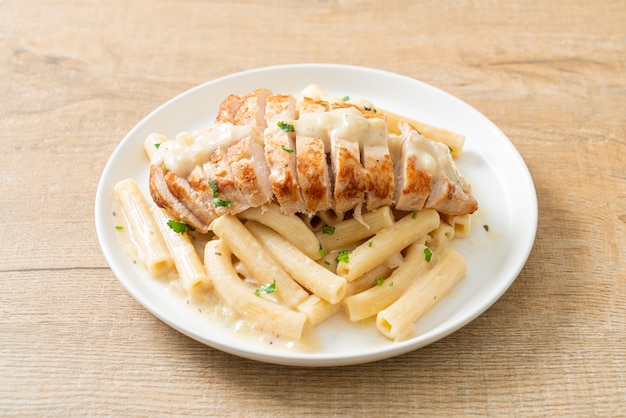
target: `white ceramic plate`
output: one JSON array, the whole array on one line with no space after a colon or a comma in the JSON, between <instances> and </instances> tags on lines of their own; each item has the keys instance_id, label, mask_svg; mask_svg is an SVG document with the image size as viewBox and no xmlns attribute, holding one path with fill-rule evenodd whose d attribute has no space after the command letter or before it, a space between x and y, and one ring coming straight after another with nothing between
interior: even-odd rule
<instances>
[{"instance_id":1,"label":"white ceramic plate","mask_svg":"<svg viewBox=\"0 0 626 418\"><path fill-rule=\"evenodd\" d=\"M374 69L336 65L312 64L269 67L230 75L196 87L172 99L155 110L139 123L119 144L105 167L97 190L95 216L98 237L105 256L113 271L130 294L147 309L163 321L183 333L214 348L239 356L269 363L303 366L330 366L363 363L396 356L430 344L454 332L484 312L508 289L526 262L534 241L537 224L537 204L535 188L525 163L510 141L490 120L466 103L430 85L399 75ZM471 183L480 207L474 216L471 237L457 242L456 247L468 260L468 272L448 296L417 323L415 337L402 342L392 342L379 335L373 322L352 326L340 313L326 322L308 338L308 349L269 343L226 326L207 312L200 312L169 291L163 282L153 279L131 262L119 245L112 213L114 183L129 177L136 179L147 195L147 162L142 146L147 135L156 132L172 137L179 133L209 126L212 122L221 100L231 93L243 94L260 87L266 87L278 93L289 93L299 96L303 88L315 82L332 95L368 98L375 106L466 135L466 144L458 165L463 176Z\"/></svg>"}]
</instances>

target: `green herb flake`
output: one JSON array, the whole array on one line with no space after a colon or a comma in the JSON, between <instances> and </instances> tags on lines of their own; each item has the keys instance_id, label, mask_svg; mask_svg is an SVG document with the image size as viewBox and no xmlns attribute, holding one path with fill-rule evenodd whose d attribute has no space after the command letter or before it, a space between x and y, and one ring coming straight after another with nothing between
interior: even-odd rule
<instances>
[{"instance_id":1,"label":"green herb flake","mask_svg":"<svg viewBox=\"0 0 626 418\"><path fill-rule=\"evenodd\" d=\"M328 260L324 260L324 264L326 265L330 265L331 264Z\"/></svg>"},{"instance_id":2,"label":"green herb flake","mask_svg":"<svg viewBox=\"0 0 626 418\"><path fill-rule=\"evenodd\" d=\"M295 132L295 128L294 125L290 124L288 124L282 121L278 121L277 124L277 126L281 129L286 132Z\"/></svg>"},{"instance_id":3,"label":"green herb flake","mask_svg":"<svg viewBox=\"0 0 626 418\"><path fill-rule=\"evenodd\" d=\"M336 258L336 261L339 262L349 263L349 256L351 252L352 251L347 250L343 250L339 252Z\"/></svg>"},{"instance_id":4,"label":"green herb flake","mask_svg":"<svg viewBox=\"0 0 626 418\"><path fill-rule=\"evenodd\" d=\"M336 227L330 226L324 226L322 230L323 234L327 234L331 235L334 234L335 228Z\"/></svg>"},{"instance_id":5,"label":"green herb flake","mask_svg":"<svg viewBox=\"0 0 626 418\"><path fill-rule=\"evenodd\" d=\"M216 184L213 180L209 179L207 183L211 186L213 193L213 202L215 207L229 207L231 206L231 202L220 199L218 193L218 189Z\"/></svg>"},{"instance_id":6,"label":"green herb flake","mask_svg":"<svg viewBox=\"0 0 626 418\"><path fill-rule=\"evenodd\" d=\"M424 248L425 260L428 262L430 262L433 254L431 250L427 247Z\"/></svg>"},{"instance_id":7,"label":"green herb flake","mask_svg":"<svg viewBox=\"0 0 626 418\"><path fill-rule=\"evenodd\" d=\"M155 143L154 146L156 149L160 149L159 148L161 144L159 143Z\"/></svg>"},{"instance_id":8,"label":"green herb flake","mask_svg":"<svg viewBox=\"0 0 626 418\"><path fill-rule=\"evenodd\" d=\"M115 228L115 229L119 231L119 230L123 230L124 228L124 227L120 225L116 225Z\"/></svg>"},{"instance_id":9,"label":"green herb flake","mask_svg":"<svg viewBox=\"0 0 626 418\"><path fill-rule=\"evenodd\" d=\"M161 170L166 170L166 165L164 161L161 167L163 169Z\"/></svg>"},{"instance_id":10,"label":"green herb flake","mask_svg":"<svg viewBox=\"0 0 626 418\"><path fill-rule=\"evenodd\" d=\"M451 154L452 152L453 154L453 148L449 146L448 147L448 148Z\"/></svg>"},{"instance_id":11,"label":"green herb flake","mask_svg":"<svg viewBox=\"0 0 626 418\"><path fill-rule=\"evenodd\" d=\"M266 284L255 290L255 295L258 296L269 294L273 293L277 291L276 285L276 281L274 279L272 283L270 283Z\"/></svg>"},{"instance_id":12,"label":"green herb flake","mask_svg":"<svg viewBox=\"0 0 626 418\"><path fill-rule=\"evenodd\" d=\"M413 212L412 215L412 219L416 219L417 215L417 212Z\"/></svg>"},{"instance_id":13,"label":"green herb flake","mask_svg":"<svg viewBox=\"0 0 626 418\"><path fill-rule=\"evenodd\" d=\"M186 224L186 223L173 220L168 220L167 224L173 231L177 233L181 233L181 234L187 231L187 230L194 231L194 228L190 225Z\"/></svg>"},{"instance_id":14,"label":"green herb flake","mask_svg":"<svg viewBox=\"0 0 626 418\"><path fill-rule=\"evenodd\" d=\"M393 287L394 286L394 282L392 280L389 284L389 287Z\"/></svg>"},{"instance_id":15,"label":"green herb flake","mask_svg":"<svg viewBox=\"0 0 626 418\"><path fill-rule=\"evenodd\" d=\"M382 286L384 283L384 278L382 277L375 279L375 285L378 286Z\"/></svg>"},{"instance_id":16,"label":"green herb flake","mask_svg":"<svg viewBox=\"0 0 626 418\"><path fill-rule=\"evenodd\" d=\"M373 245L373 240L370 240L368 243L368 247L370 247L370 249Z\"/></svg>"},{"instance_id":17,"label":"green herb flake","mask_svg":"<svg viewBox=\"0 0 626 418\"><path fill-rule=\"evenodd\" d=\"M349 101L350 99L350 97L348 96L344 96L341 100L344 102Z\"/></svg>"},{"instance_id":18,"label":"green herb flake","mask_svg":"<svg viewBox=\"0 0 626 418\"><path fill-rule=\"evenodd\" d=\"M291 154L294 153L294 150L284 145L281 145L281 148L286 152Z\"/></svg>"},{"instance_id":19,"label":"green herb flake","mask_svg":"<svg viewBox=\"0 0 626 418\"><path fill-rule=\"evenodd\" d=\"M321 257L324 257L326 254L321 244L319 246L319 253Z\"/></svg>"}]
</instances>

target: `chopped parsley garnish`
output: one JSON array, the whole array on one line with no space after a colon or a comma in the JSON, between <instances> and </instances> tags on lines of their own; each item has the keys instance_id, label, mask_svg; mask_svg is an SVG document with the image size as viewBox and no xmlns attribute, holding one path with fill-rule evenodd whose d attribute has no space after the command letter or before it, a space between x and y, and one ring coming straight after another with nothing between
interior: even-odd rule
<instances>
[{"instance_id":1,"label":"chopped parsley garnish","mask_svg":"<svg viewBox=\"0 0 626 418\"><path fill-rule=\"evenodd\" d=\"M417 215L417 212L413 212L412 215L412 219L416 219Z\"/></svg>"},{"instance_id":2,"label":"chopped parsley garnish","mask_svg":"<svg viewBox=\"0 0 626 418\"><path fill-rule=\"evenodd\" d=\"M163 169L161 170L166 170L166 165L164 161L161 167Z\"/></svg>"},{"instance_id":3,"label":"chopped parsley garnish","mask_svg":"<svg viewBox=\"0 0 626 418\"><path fill-rule=\"evenodd\" d=\"M326 265L330 265L331 264L328 260L324 260L324 264Z\"/></svg>"},{"instance_id":4,"label":"chopped parsley garnish","mask_svg":"<svg viewBox=\"0 0 626 418\"><path fill-rule=\"evenodd\" d=\"M448 146L450 153L453 153L453 151L452 147Z\"/></svg>"},{"instance_id":5,"label":"chopped parsley garnish","mask_svg":"<svg viewBox=\"0 0 626 418\"><path fill-rule=\"evenodd\" d=\"M211 186L213 193L213 202L215 207L229 207L231 206L231 202L220 199L218 193L218 189L216 184L213 180L209 179L207 183Z\"/></svg>"},{"instance_id":6,"label":"chopped parsley garnish","mask_svg":"<svg viewBox=\"0 0 626 418\"><path fill-rule=\"evenodd\" d=\"M124 227L120 225L116 225L115 228L117 230L123 230L124 228Z\"/></svg>"},{"instance_id":7,"label":"chopped parsley garnish","mask_svg":"<svg viewBox=\"0 0 626 418\"><path fill-rule=\"evenodd\" d=\"M350 100L350 97L348 96L344 96L341 100L345 102Z\"/></svg>"},{"instance_id":8,"label":"chopped parsley garnish","mask_svg":"<svg viewBox=\"0 0 626 418\"><path fill-rule=\"evenodd\" d=\"M326 253L325 252L321 244L319 246L319 252L321 257L324 257Z\"/></svg>"},{"instance_id":9,"label":"chopped parsley garnish","mask_svg":"<svg viewBox=\"0 0 626 418\"><path fill-rule=\"evenodd\" d=\"M393 287L394 286L394 282L392 280L389 284L389 287Z\"/></svg>"},{"instance_id":10,"label":"chopped parsley garnish","mask_svg":"<svg viewBox=\"0 0 626 418\"><path fill-rule=\"evenodd\" d=\"M269 294L273 293L277 291L276 285L276 281L274 279L272 283L270 283L266 284L255 290L255 295L258 296Z\"/></svg>"},{"instance_id":11,"label":"chopped parsley garnish","mask_svg":"<svg viewBox=\"0 0 626 418\"><path fill-rule=\"evenodd\" d=\"M336 258L336 261L339 262L349 263L349 256L351 252L352 251L347 250L343 250L339 252Z\"/></svg>"},{"instance_id":12,"label":"chopped parsley garnish","mask_svg":"<svg viewBox=\"0 0 626 418\"><path fill-rule=\"evenodd\" d=\"M368 243L368 247L370 247L370 249L373 245L373 240L370 240Z\"/></svg>"},{"instance_id":13,"label":"chopped parsley garnish","mask_svg":"<svg viewBox=\"0 0 626 418\"><path fill-rule=\"evenodd\" d=\"M330 235L334 234L335 228L336 227L330 226L324 226L322 230L323 234L330 234Z\"/></svg>"},{"instance_id":14,"label":"chopped parsley garnish","mask_svg":"<svg viewBox=\"0 0 626 418\"><path fill-rule=\"evenodd\" d=\"M288 124L282 121L278 121L277 124L277 126L281 129L286 132L295 132L295 128L294 125L290 124Z\"/></svg>"},{"instance_id":15,"label":"chopped parsley garnish","mask_svg":"<svg viewBox=\"0 0 626 418\"><path fill-rule=\"evenodd\" d=\"M375 279L375 285L378 286L382 286L384 283L384 278L382 277Z\"/></svg>"},{"instance_id":16,"label":"chopped parsley garnish","mask_svg":"<svg viewBox=\"0 0 626 418\"><path fill-rule=\"evenodd\" d=\"M159 143L155 143L154 146L156 149L160 149L159 148L161 144Z\"/></svg>"},{"instance_id":17,"label":"chopped parsley garnish","mask_svg":"<svg viewBox=\"0 0 626 418\"><path fill-rule=\"evenodd\" d=\"M424 248L425 260L428 262L430 262L433 254L431 250L427 247Z\"/></svg>"},{"instance_id":18,"label":"chopped parsley garnish","mask_svg":"<svg viewBox=\"0 0 626 418\"><path fill-rule=\"evenodd\" d=\"M281 145L281 148L286 152L290 153L294 153L294 150L284 145Z\"/></svg>"},{"instance_id":19,"label":"chopped parsley garnish","mask_svg":"<svg viewBox=\"0 0 626 418\"><path fill-rule=\"evenodd\" d=\"M194 231L194 228L190 225L186 224L186 223L173 220L168 220L167 224L173 231L177 233L181 233L181 234L187 231L187 230Z\"/></svg>"}]
</instances>

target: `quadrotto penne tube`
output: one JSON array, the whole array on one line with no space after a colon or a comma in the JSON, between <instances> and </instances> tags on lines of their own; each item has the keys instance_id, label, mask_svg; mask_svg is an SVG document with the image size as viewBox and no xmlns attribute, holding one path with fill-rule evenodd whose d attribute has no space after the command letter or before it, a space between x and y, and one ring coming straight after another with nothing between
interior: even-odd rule
<instances>
[{"instance_id":1,"label":"quadrotto penne tube","mask_svg":"<svg viewBox=\"0 0 626 418\"><path fill-rule=\"evenodd\" d=\"M266 247L262 245L242 223L238 218L232 215L223 215L215 220L211 225L214 232L248 269L261 284L271 284L274 280L280 290L275 294L282 302L291 307L297 307L309 294L279 265Z\"/></svg>"},{"instance_id":2,"label":"quadrotto penne tube","mask_svg":"<svg viewBox=\"0 0 626 418\"><path fill-rule=\"evenodd\" d=\"M148 204L134 179L125 179L115 184L114 193L116 198L121 207L128 226L129 235L131 240L137 249L139 258L146 267L152 277L163 277L174 270L174 262L159 228L155 221Z\"/></svg>"},{"instance_id":3,"label":"quadrotto penne tube","mask_svg":"<svg viewBox=\"0 0 626 418\"><path fill-rule=\"evenodd\" d=\"M294 246L281 235L272 230L258 223L248 221L245 225L260 242L273 254L274 258L291 276L294 280L314 294L332 304L340 303L345 295L346 289L346 279L335 274L315 262Z\"/></svg>"},{"instance_id":4,"label":"quadrotto penne tube","mask_svg":"<svg viewBox=\"0 0 626 418\"><path fill-rule=\"evenodd\" d=\"M388 228L381 231L372 238L354 249L349 255L348 260L339 262L337 268L337 274L346 277L348 281L352 281L381 263L394 254L399 252L418 239L436 228L440 222L439 214L434 209L423 209L425 210L408 214Z\"/></svg>"},{"instance_id":5,"label":"quadrotto penne tube","mask_svg":"<svg viewBox=\"0 0 626 418\"><path fill-rule=\"evenodd\" d=\"M402 265L395 270L388 278L382 280L376 285L360 293L345 298L343 304L348 318L352 321L357 321L374 316L380 311L393 303L403 294L413 281L422 274L428 268L428 262L425 258L424 253L425 246L421 244L415 243L409 246Z\"/></svg>"},{"instance_id":6,"label":"quadrotto penne tube","mask_svg":"<svg viewBox=\"0 0 626 418\"><path fill-rule=\"evenodd\" d=\"M215 289L221 299L237 313L266 331L286 338L297 339L301 338L307 318L305 314L295 311L257 295L240 279L233 267L231 258L232 254L229 248L220 240L214 240L208 242L205 248L205 265L207 274L211 279Z\"/></svg>"},{"instance_id":7,"label":"quadrotto penne tube","mask_svg":"<svg viewBox=\"0 0 626 418\"><path fill-rule=\"evenodd\" d=\"M465 274L467 269L464 258L456 250L449 249L439 260L434 267L414 282L398 300L377 314L376 323L378 329L382 334L391 339L401 339L407 337L413 323L442 299Z\"/></svg>"},{"instance_id":8,"label":"quadrotto penne tube","mask_svg":"<svg viewBox=\"0 0 626 418\"><path fill-rule=\"evenodd\" d=\"M173 230L168 224L169 218L163 210L155 205L150 208L156 222L160 229L169 251L173 258L178 274L178 278L183 288L191 295L195 295L203 293L211 289L211 284L205 271L203 263L194 246L186 232L178 233Z\"/></svg>"}]
</instances>

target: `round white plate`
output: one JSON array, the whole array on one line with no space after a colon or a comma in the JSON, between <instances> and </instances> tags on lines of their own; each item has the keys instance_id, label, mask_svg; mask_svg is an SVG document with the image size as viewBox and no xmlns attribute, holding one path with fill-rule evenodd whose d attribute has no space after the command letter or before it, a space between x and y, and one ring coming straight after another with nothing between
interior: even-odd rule
<instances>
[{"instance_id":1,"label":"round white plate","mask_svg":"<svg viewBox=\"0 0 626 418\"><path fill-rule=\"evenodd\" d=\"M524 266L533 245L537 226L537 200L533 181L523 160L508 138L485 116L461 100L425 83L400 75L373 69L340 65L304 64L263 68L227 76L196 87L170 100L145 117L119 144L104 169L96 194L95 215L97 234L104 254L115 275L134 298L161 320L188 336L217 349L242 357L270 363L303 366L333 366L368 362L399 355L435 342L464 326L489 308L510 286ZM149 133L158 132L171 138L181 131L190 131L210 126L222 99L231 93L244 94L261 86L279 93L290 93L298 97L304 87L314 82L333 96L365 97L378 107L466 135L464 152L457 162L461 173L471 185L481 208L474 214L471 237L457 241L456 247L467 259L468 272L448 296L417 322L415 337L401 342L392 342L381 336L371 321L354 327L340 313L324 323L307 338L308 348L270 343L225 325L208 312L200 312L170 291L164 282L153 279L131 262L118 243L113 215L113 189L116 182L129 177L136 179L148 197L148 164L143 149L143 141Z\"/></svg>"}]
</instances>

